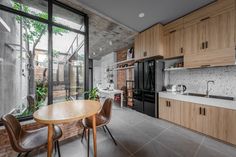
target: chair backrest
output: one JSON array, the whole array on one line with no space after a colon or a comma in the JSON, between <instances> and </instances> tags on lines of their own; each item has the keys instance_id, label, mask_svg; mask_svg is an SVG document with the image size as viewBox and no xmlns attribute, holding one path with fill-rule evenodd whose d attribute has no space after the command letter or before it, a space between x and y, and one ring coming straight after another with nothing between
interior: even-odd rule
<instances>
[{"instance_id":1,"label":"chair backrest","mask_svg":"<svg viewBox=\"0 0 236 157\"><path fill-rule=\"evenodd\" d=\"M109 121L111 117L112 105L113 100L111 98L107 98L104 103L102 108L99 114L105 117L106 117Z\"/></svg>"},{"instance_id":2,"label":"chair backrest","mask_svg":"<svg viewBox=\"0 0 236 157\"><path fill-rule=\"evenodd\" d=\"M20 137L20 133L21 135L22 128L19 122L14 116L10 114L3 115L1 119L3 123L6 128L8 135L10 139L10 142L12 147L15 151L19 152L20 148L20 146L18 144Z\"/></svg>"}]
</instances>

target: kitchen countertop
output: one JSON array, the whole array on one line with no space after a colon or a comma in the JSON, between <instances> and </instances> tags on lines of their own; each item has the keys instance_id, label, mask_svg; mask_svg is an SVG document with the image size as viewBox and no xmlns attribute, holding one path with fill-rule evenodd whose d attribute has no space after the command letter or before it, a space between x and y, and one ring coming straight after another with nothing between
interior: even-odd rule
<instances>
[{"instance_id":1,"label":"kitchen countertop","mask_svg":"<svg viewBox=\"0 0 236 157\"><path fill-rule=\"evenodd\" d=\"M220 107L229 109L236 110L236 101L230 100L225 100L213 98L201 97L196 96L184 95L179 93L173 92L159 92L159 97L170 99L172 99L182 101L190 102L194 103L201 104L209 106Z\"/></svg>"}]
</instances>

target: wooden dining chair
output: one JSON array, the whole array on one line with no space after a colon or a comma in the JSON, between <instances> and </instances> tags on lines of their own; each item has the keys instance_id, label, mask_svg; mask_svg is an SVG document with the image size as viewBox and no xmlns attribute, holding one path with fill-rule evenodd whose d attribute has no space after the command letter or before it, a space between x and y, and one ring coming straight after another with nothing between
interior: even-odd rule
<instances>
[{"instance_id":1,"label":"wooden dining chair","mask_svg":"<svg viewBox=\"0 0 236 157\"><path fill-rule=\"evenodd\" d=\"M47 139L48 129L47 127L43 127L39 129L32 130L26 131L28 130L23 129L19 122L14 116L10 114L5 114L1 119L7 131L10 141L11 147L12 145L13 150L19 153L17 157L20 157L24 152L24 156L28 156L28 155L31 151L47 145ZM56 151L57 150L58 151L58 155L59 157L61 156L59 144L58 140L62 135L62 131L60 127L56 126L54 126L54 130L55 130L54 134L55 150Z\"/></svg>"},{"instance_id":2,"label":"wooden dining chair","mask_svg":"<svg viewBox=\"0 0 236 157\"><path fill-rule=\"evenodd\" d=\"M106 129L112 139L115 145L117 145L116 140L115 140L107 126L107 125L110 121L111 117L112 105L113 100L111 98L107 98L109 99L106 99L101 110L98 114L95 115L96 119L96 127L102 127L106 133ZM92 130L92 117L89 117L82 120L82 125L83 123L84 128L81 141L82 143L84 135L87 129L88 133L88 137L87 139L88 145L88 149L87 147L88 154L89 156L89 145L90 137L89 139L90 133L89 134L91 128Z\"/></svg>"}]
</instances>

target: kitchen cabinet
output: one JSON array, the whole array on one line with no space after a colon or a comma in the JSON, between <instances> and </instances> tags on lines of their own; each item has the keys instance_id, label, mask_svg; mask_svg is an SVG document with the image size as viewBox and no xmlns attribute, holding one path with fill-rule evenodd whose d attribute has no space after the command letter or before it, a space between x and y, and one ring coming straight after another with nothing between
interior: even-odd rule
<instances>
[{"instance_id":1,"label":"kitchen cabinet","mask_svg":"<svg viewBox=\"0 0 236 157\"><path fill-rule=\"evenodd\" d=\"M135 38L135 59L138 60L151 57L158 56L158 55L162 56L163 54L163 26L159 24L148 29L143 32L139 33Z\"/></svg>"},{"instance_id":2,"label":"kitchen cabinet","mask_svg":"<svg viewBox=\"0 0 236 157\"><path fill-rule=\"evenodd\" d=\"M184 55L183 38L183 19L180 19L164 26L164 58L169 59L167 58L171 58L180 57Z\"/></svg>"},{"instance_id":3,"label":"kitchen cabinet","mask_svg":"<svg viewBox=\"0 0 236 157\"><path fill-rule=\"evenodd\" d=\"M236 117L236 111L234 110L217 107L204 105L200 104L182 101L173 100L171 99L159 98L159 117L161 118L182 126L199 132L221 140L234 144L236 144L236 126L234 125Z\"/></svg>"},{"instance_id":4,"label":"kitchen cabinet","mask_svg":"<svg viewBox=\"0 0 236 157\"><path fill-rule=\"evenodd\" d=\"M179 101L169 99L165 99L161 98L159 100L159 117L166 120L170 121L177 124L180 124L180 116L181 102Z\"/></svg>"},{"instance_id":5,"label":"kitchen cabinet","mask_svg":"<svg viewBox=\"0 0 236 157\"><path fill-rule=\"evenodd\" d=\"M222 8L216 8L219 10L214 10L213 12L209 12L200 18L194 19L193 21L189 21L184 24L184 44L185 54L184 59L185 67L203 67L208 66L229 65L233 65L235 62L235 46L234 37L235 27L234 29L235 23L235 9L234 5L227 5Z\"/></svg>"}]
</instances>

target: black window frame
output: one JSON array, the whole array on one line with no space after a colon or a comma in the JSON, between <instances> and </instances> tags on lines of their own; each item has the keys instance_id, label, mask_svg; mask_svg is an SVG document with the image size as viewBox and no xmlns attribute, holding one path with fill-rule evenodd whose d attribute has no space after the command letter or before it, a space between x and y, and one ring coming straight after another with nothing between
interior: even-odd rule
<instances>
[{"instance_id":1,"label":"black window frame","mask_svg":"<svg viewBox=\"0 0 236 157\"><path fill-rule=\"evenodd\" d=\"M89 18L87 14L80 11L56 0L43 0L48 2L48 19L41 18L18 10L16 10L10 7L0 4L0 11L4 11L17 15L24 17L41 22L45 24L47 24L48 28L48 105L51 105L53 102L53 50L53 34L52 32L53 26L59 27L76 33L84 35L84 43L85 43L84 47L85 51L84 64L84 89L86 92L89 88L89 29L88 22ZM53 21L53 5L56 5L67 10L79 15L83 16L85 29L84 32L61 24L54 22ZM17 118L20 122L34 119L32 115L28 116ZM3 125L1 121L0 122L0 126L2 126Z\"/></svg>"}]
</instances>

